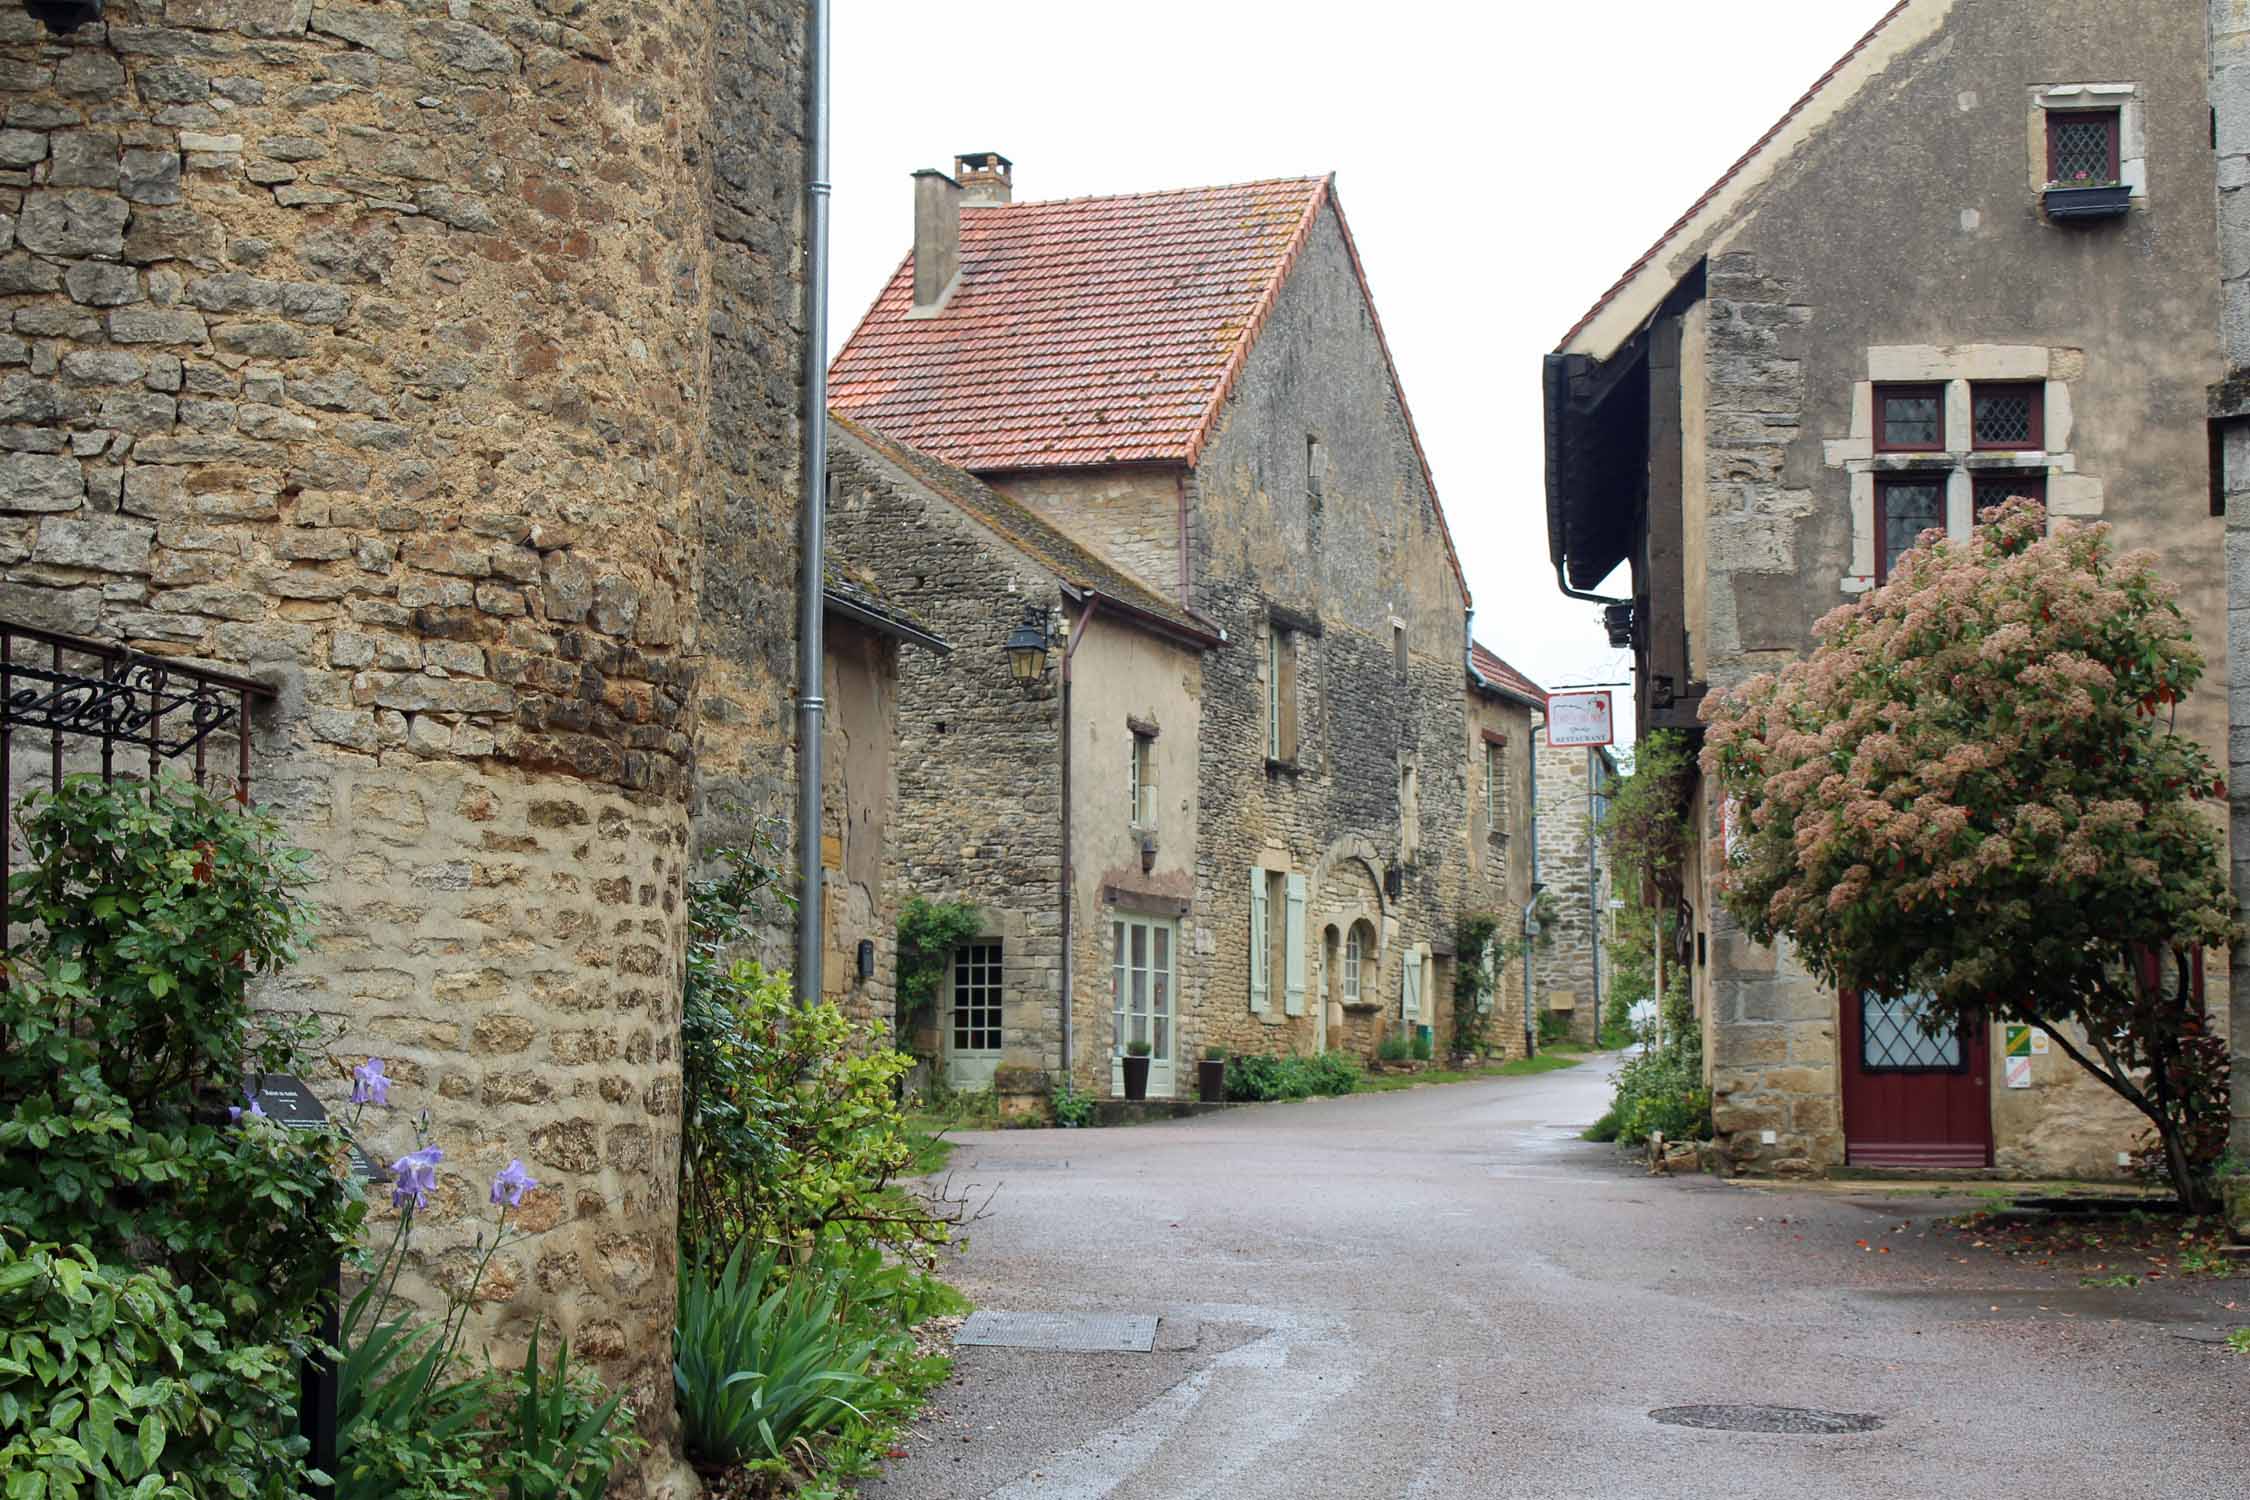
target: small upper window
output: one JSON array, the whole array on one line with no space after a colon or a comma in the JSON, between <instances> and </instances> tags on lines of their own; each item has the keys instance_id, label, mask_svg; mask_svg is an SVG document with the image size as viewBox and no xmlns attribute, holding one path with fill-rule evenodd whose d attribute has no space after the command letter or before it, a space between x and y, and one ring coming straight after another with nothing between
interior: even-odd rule
<instances>
[{"instance_id":1,"label":"small upper window","mask_svg":"<svg viewBox=\"0 0 2250 1500\"><path fill-rule=\"evenodd\" d=\"M2120 176L2120 113L2116 110L2074 111L2049 110L2046 115L2048 174L2051 185L2068 187L2116 185Z\"/></svg>"},{"instance_id":2,"label":"small upper window","mask_svg":"<svg viewBox=\"0 0 2250 1500\"><path fill-rule=\"evenodd\" d=\"M1298 647L1296 632L1278 624L1269 623L1267 634L1267 756L1270 761L1293 766L1299 753L1299 728L1297 695Z\"/></svg>"},{"instance_id":3,"label":"small upper window","mask_svg":"<svg viewBox=\"0 0 2250 1500\"><path fill-rule=\"evenodd\" d=\"M1881 451L1932 452L1945 451L1944 387L1934 385L1877 385L1874 390L1876 447Z\"/></svg>"},{"instance_id":4,"label":"small upper window","mask_svg":"<svg viewBox=\"0 0 2250 1500\"><path fill-rule=\"evenodd\" d=\"M2034 450L2043 448L2044 388L2035 382L2002 384L1978 382L1972 386L1972 442L1976 449Z\"/></svg>"},{"instance_id":5,"label":"small upper window","mask_svg":"<svg viewBox=\"0 0 2250 1500\"><path fill-rule=\"evenodd\" d=\"M1410 668L1410 660L1407 631L1403 624L1393 624L1394 665L1397 673L1402 680L1408 675Z\"/></svg>"},{"instance_id":6,"label":"small upper window","mask_svg":"<svg viewBox=\"0 0 2250 1500\"><path fill-rule=\"evenodd\" d=\"M1155 769L1153 758L1154 736L1137 730L1132 733L1132 743L1129 787L1133 823L1143 827L1153 827L1157 820Z\"/></svg>"},{"instance_id":7,"label":"small upper window","mask_svg":"<svg viewBox=\"0 0 2250 1500\"><path fill-rule=\"evenodd\" d=\"M1323 484L1326 461L1322 443L1316 436L1307 436L1307 468L1305 489L1308 499L1317 506L1323 497Z\"/></svg>"},{"instance_id":8,"label":"small upper window","mask_svg":"<svg viewBox=\"0 0 2250 1500\"><path fill-rule=\"evenodd\" d=\"M1504 832L1503 823L1504 749L1502 745L1487 740L1484 748L1485 758L1485 808L1487 829L1492 836L1501 836Z\"/></svg>"}]
</instances>

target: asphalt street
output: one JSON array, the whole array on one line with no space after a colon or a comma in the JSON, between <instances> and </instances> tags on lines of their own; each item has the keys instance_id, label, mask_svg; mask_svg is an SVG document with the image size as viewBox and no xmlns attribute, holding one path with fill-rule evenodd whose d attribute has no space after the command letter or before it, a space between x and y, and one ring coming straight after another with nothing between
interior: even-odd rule
<instances>
[{"instance_id":1,"label":"asphalt street","mask_svg":"<svg viewBox=\"0 0 2250 1500\"><path fill-rule=\"evenodd\" d=\"M1806 1496L2155 1497L2241 1495L2250 1480L2250 1360L2221 1345L2227 1327L2250 1322L2250 1285L2215 1281L2108 1291L1973 1252L1933 1222L1965 1202L1745 1189L1706 1178L1657 1178L1575 1135L1607 1102L1607 1058L1555 1074L1231 1111L1128 1129L967 1133L953 1159L955 1185L996 1194L949 1274L983 1309L1158 1315L1156 1350L1141 1355L963 1347L951 1383L869 1500L1192 1500L1196 1497L1536 1497L1540 1500ZM1808 1435L1709 1430L1660 1424L1652 1410L1698 1404L1764 1404L1880 1417L1872 1432Z\"/></svg>"}]
</instances>

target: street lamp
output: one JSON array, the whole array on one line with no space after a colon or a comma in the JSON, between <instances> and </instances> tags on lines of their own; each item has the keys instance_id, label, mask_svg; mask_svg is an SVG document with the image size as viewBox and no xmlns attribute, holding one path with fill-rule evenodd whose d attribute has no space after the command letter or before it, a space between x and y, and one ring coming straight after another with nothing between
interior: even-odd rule
<instances>
[{"instance_id":1,"label":"street lamp","mask_svg":"<svg viewBox=\"0 0 2250 1500\"><path fill-rule=\"evenodd\" d=\"M1027 606L1022 621L1010 632L1005 644L1012 678L1020 685L1029 686L1041 680L1047 672L1050 642L1045 609L1039 606Z\"/></svg>"}]
</instances>

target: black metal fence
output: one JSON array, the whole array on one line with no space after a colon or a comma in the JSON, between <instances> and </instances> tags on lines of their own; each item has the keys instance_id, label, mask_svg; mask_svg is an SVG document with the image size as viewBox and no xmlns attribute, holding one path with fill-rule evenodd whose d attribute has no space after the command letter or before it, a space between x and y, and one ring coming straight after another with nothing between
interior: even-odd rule
<instances>
[{"instance_id":1,"label":"black metal fence","mask_svg":"<svg viewBox=\"0 0 2250 1500\"><path fill-rule=\"evenodd\" d=\"M7 824L0 837L0 891L4 891L14 860L13 812L20 788L19 753L30 750L24 766L58 789L73 760L87 768L95 755L104 779L141 769L153 780L167 764L192 756L195 783L209 790L215 771L210 759L215 737L233 739L232 796L247 804L251 785L251 713L253 701L271 698L273 690L258 681L0 619L0 808ZM8 946L8 914L0 902L0 951Z\"/></svg>"}]
</instances>

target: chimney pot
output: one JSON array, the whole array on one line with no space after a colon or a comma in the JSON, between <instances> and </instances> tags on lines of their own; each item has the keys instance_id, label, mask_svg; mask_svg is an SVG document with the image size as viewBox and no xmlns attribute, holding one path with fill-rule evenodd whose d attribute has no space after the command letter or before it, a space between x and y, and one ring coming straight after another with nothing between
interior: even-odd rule
<instances>
[{"instance_id":1,"label":"chimney pot","mask_svg":"<svg viewBox=\"0 0 2250 1500\"><path fill-rule=\"evenodd\" d=\"M955 176L963 191L963 203L974 206L1006 205L1012 202L1012 161L999 153L987 151L960 154L955 159Z\"/></svg>"},{"instance_id":2,"label":"chimney pot","mask_svg":"<svg viewBox=\"0 0 2250 1500\"><path fill-rule=\"evenodd\" d=\"M963 191L959 182L934 168L915 171L913 263L913 314L928 316L941 309L959 274L960 246L959 212Z\"/></svg>"}]
</instances>

